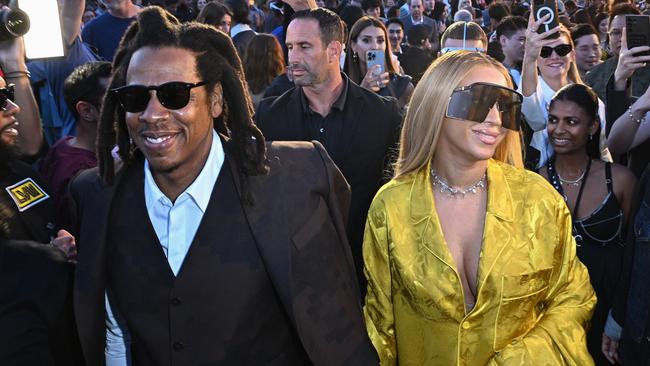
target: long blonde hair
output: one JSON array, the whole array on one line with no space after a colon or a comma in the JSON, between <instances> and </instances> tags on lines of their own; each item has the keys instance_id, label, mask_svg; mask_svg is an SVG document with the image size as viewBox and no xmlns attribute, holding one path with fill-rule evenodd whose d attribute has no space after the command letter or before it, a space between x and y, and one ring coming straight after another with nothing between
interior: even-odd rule
<instances>
[{"instance_id":1,"label":"long blonde hair","mask_svg":"<svg viewBox=\"0 0 650 366\"><path fill-rule=\"evenodd\" d=\"M479 65L493 67L503 74L509 87L513 87L511 79L507 71L501 64L483 53L464 51L457 51L444 54L431 64L414 90L401 133L399 155L394 167L396 179L409 173L417 171L425 167L434 156L445 116L448 102L453 90L457 88L462 80L471 72L472 68ZM494 158L523 169L523 161L520 136L519 132L507 130L505 137L497 147L495 153Z\"/></svg>"}]
</instances>

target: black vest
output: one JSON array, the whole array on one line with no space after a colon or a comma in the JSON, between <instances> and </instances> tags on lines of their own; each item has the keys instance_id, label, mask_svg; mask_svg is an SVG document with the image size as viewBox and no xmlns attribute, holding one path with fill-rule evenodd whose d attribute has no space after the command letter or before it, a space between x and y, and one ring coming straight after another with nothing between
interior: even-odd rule
<instances>
[{"instance_id":1,"label":"black vest","mask_svg":"<svg viewBox=\"0 0 650 366\"><path fill-rule=\"evenodd\" d=\"M116 192L111 212L108 238L108 286L113 304L124 318L132 339L132 357L135 365L304 365L307 358L295 332L275 292L247 222L227 160L226 159L213 190L208 207L177 277L173 275L148 216L144 199L144 175L142 164L133 164Z\"/></svg>"}]
</instances>

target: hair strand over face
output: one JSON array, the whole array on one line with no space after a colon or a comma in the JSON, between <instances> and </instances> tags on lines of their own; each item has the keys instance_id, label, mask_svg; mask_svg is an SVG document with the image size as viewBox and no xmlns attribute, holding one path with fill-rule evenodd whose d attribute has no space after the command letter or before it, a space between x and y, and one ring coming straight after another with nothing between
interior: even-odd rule
<instances>
[{"instance_id":1,"label":"hair strand over face","mask_svg":"<svg viewBox=\"0 0 650 366\"><path fill-rule=\"evenodd\" d=\"M158 7L144 7L137 19L127 30L120 43L113 62L113 73L108 90L126 85L126 77L129 63L133 55L137 50L147 47L154 48L172 47L189 50L196 55L196 70L199 77L206 83L205 87L208 92L213 92L218 83L222 86L224 107L222 115L214 119L214 129L230 138L232 142L234 159L238 163L240 179L245 198L249 195L246 186L248 176L268 173L264 137L252 121L253 107L245 83L242 63L229 37L213 27L196 23L181 24L175 17ZM120 158L126 164L132 160L135 149L131 143L125 121L125 112L112 93L108 92L105 96L100 118L98 138L98 160L100 174L107 184L112 184L114 179L114 162L111 152L114 146L118 145Z\"/></svg>"}]
</instances>

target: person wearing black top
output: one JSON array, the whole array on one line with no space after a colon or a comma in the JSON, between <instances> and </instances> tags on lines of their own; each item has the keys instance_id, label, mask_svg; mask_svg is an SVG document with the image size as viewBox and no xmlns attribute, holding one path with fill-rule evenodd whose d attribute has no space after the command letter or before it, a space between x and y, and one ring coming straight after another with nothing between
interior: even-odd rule
<instances>
[{"instance_id":1,"label":"person wearing black top","mask_svg":"<svg viewBox=\"0 0 650 366\"><path fill-rule=\"evenodd\" d=\"M406 74L412 77L412 82L415 87L417 84L422 77L424 73L435 58L432 53L430 48L430 44L426 27L422 25L415 25L409 29L407 36L408 48L403 54L397 55L401 66Z\"/></svg>"},{"instance_id":2,"label":"person wearing black top","mask_svg":"<svg viewBox=\"0 0 650 366\"><path fill-rule=\"evenodd\" d=\"M550 103L547 130L555 154L547 164L539 170L565 199L571 211L573 219L573 232L576 242L578 256L588 269L592 286L596 292L598 300L587 336L587 345L596 365L609 365L601 350L601 339L608 313L615 298L616 285L621 273L624 255L624 244L625 228L632 212L634 187L636 183L634 175L626 168L620 165L607 163L600 159L599 147L600 125L597 118L598 102L597 96L589 87L579 84L571 84L559 90Z\"/></svg>"},{"instance_id":3,"label":"person wearing black top","mask_svg":"<svg viewBox=\"0 0 650 366\"><path fill-rule=\"evenodd\" d=\"M339 16L330 11L320 8L298 12L287 30L287 45L289 49L289 67L292 71L296 86L279 97L262 100L255 115L257 125L268 141L306 141L317 140L324 146L350 185L352 191L350 213L347 222L347 234L351 247L361 291L366 292L361 247L367 211L375 194L380 187L390 161L391 152L396 148L402 119L396 99L382 97L357 85L340 71L338 62L343 42L343 32Z\"/></svg>"},{"instance_id":4,"label":"person wearing black top","mask_svg":"<svg viewBox=\"0 0 650 366\"><path fill-rule=\"evenodd\" d=\"M73 320L72 307L72 265L68 263L64 254L53 246L27 241L11 240L9 230L11 226L12 210L0 205L0 365L7 366L65 366L83 365Z\"/></svg>"}]
</instances>

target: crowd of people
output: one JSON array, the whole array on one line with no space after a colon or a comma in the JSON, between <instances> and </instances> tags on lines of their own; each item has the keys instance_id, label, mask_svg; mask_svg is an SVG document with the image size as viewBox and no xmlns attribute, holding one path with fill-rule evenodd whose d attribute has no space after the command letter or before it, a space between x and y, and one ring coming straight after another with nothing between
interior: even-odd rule
<instances>
[{"instance_id":1,"label":"crowd of people","mask_svg":"<svg viewBox=\"0 0 650 366\"><path fill-rule=\"evenodd\" d=\"M558 27L548 28L550 15L535 18L534 2L515 0L59 0L64 58L26 60L22 38L0 40L0 365L518 365L650 365L650 45L628 47L626 19L650 13L646 0L557 0Z\"/></svg>"}]
</instances>

